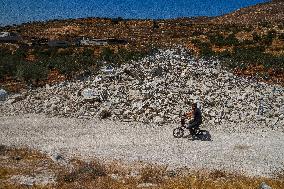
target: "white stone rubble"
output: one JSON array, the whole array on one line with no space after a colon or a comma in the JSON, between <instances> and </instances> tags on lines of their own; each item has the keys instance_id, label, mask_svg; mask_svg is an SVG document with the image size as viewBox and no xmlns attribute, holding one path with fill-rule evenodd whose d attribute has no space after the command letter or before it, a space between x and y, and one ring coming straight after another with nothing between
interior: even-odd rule
<instances>
[{"instance_id":1,"label":"white stone rubble","mask_svg":"<svg viewBox=\"0 0 284 189\"><path fill-rule=\"evenodd\" d=\"M222 68L219 61L213 59L209 60L197 59L193 58L183 49L170 49L168 50L160 50L156 54L146 57L139 61L134 61L124 64L119 68L112 69L111 73L102 71L98 75L87 78L83 81L65 82L56 85L35 89L19 95L11 95L7 101L0 106L0 111L2 115L13 115L31 113L43 113L52 116L58 116L84 118L89 118L99 116L102 111L110 111L110 119L126 121L137 121L147 123L151 122L161 124L166 122L179 123L179 116L181 112L190 111L190 102L198 102L204 117L204 125L208 126L213 125L226 125L235 124L246 125L249 127L269 127L283 131L284 119L284 88L279 85L275 85L258 82L252 78L244 78L236 76Z\"/></svg>"}]
</instances>

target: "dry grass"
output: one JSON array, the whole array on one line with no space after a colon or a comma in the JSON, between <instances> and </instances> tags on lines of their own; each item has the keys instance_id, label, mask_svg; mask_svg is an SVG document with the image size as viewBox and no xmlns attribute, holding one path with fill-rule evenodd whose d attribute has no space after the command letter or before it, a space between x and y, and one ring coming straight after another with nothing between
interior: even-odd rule
<instances>
[{"instance_id":1,"label":"dry grass","mask_svg":"<svg viewBox=\"0 0 284 189\"><path fill-rule=\"evenodd\" d=\"M163 188L167 189L174 188L182 189L195 188L199 189L203 188L210 189L236 189L234 188L243 189L254 189L258 188L263 181L273 188L277 188L280 189L284 187L284 179L272 179L256 177L248 177L241 175L229 173L222 171L216 170L208 173L202 173L198 172L185 177L179 177L168 180L165 184Z\"/></svg>"},{"instance_id":2,"label":"dry grass","mask_svg":"<svg viewBox=\"0 0 284 189\"><path fill-rule=\"evenodd\" d=\"M0 180L3 179L5 179L14 173L13 169L6 168L2 167L0 167Z\"/></svg>"},{"instance_id":3,"label":"dry grass","mask_svg":"<svg viewBox=\"0 0 284 189\"><path fill-rule=\"evenodd\" d=\"M166 174L167 167L163 166L160 166L151 164L147 164L146 166L141 169L140 174L140 182L143 183L161 183L165 180L164 178Z\"/></svg>"},{"instance_id":4,"label":"dry grass","mask_svg":"<svg viewBox=\"0 0 284 189\"><path fill-rule=\"evenodd\" d=\"M151 164L140 163L127 165L120 162L102 163L97 160L86 162L76 159L70 161L71 169L53 162L50 158L45 155L35 151L27 149L17 149L0 146L0 189L22 189L26 188L43 189L105 189L125 189L148 188L171 189L188 189L192 188L199 189L233 189L237 188L242 189L253 189L258 188L261 183L265 182L274 189L284 189L284 171L279 171L275 174L275 178L247 177L243 175L218 170L210 171L197 171L195 172L184 169L169 171L166 166ZM29 186L10 180L13 175L22 175L35 176L45 171L52 172L56 175L56 182L44 185L39 183Z\"/></svg>"}]
</instances>

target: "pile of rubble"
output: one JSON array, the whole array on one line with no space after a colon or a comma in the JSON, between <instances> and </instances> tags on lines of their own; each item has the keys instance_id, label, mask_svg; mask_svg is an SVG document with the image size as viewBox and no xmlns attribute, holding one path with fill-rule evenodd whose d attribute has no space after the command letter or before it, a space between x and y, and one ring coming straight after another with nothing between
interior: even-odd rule
<instances>
[{"instance_id":1,"label":"pile of rubble","mask_svg":"<svg viewBox=\"0 0 284 189\"><path fill-rule=\"evenodd\" d=\"M264 83L260 83L252 79L238 77L222 68L218 60L210 60L196 59L191 56L182 48L167 50L160 50L156 54L148 56L137 62L132 61L116 69L110 68L103 69L98 75L71 82L66 81L56 85L35 89L22 94L11 95L0 107L1 115L7 115L33 113L42 113L52 116L60 116L84 118L98 117L124 121L136 121L148 123L178 123L181 112L190 111L190 102L198 102L204 117L204 121L206 125L226 124L245 124L252 127L257 124L274 127L284 125L284 87Z\"/></svg>"}]
</instances>

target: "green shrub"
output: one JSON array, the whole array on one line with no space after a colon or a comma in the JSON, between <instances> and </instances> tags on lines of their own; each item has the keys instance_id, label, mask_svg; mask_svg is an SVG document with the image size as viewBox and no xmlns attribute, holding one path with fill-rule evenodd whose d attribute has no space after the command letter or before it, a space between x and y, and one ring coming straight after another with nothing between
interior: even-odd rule
<instances>
[{"instance_id":1,"label":"green shrub","mask_svg":"<svg viewBox=\"0 0 284 189\"><path fill-rule=\"evenodd\" d=\"M60 73L65 75L70 78L75 75L76 72L80 71L82 66L81 65L76 59L74 56L59 56L50 59L47 64L50 69L56 68L55 69L59 70Z\"/></svg>"},{"instance_id":2,"label":"green shrub","mask_svg":"<svg viewBox=\"0 0 284 189\"><path fill-rule=\"evenodd\" d=\"M21 61L18 56L11 54L11 52L3 50L1 51L0 52L1 56L0 61L0 79L2 79L6 76L13 77L15 75L16 71L15 71L18 64Z\"/></svg>"},{"instance_id":3,"label":"green shrub","mask_svg":"<svg viewBox=\"0 0 284 189\"><path fill-rule=\"evenodd\" d=\"M119 49L118 53L116 55L116 60L119 62L127 62L131 60L136 60L136 61L143 57L147 54L154 53L151 51L155 51L156 50L152 49L147 52L130 51L129 51L125 49Z\"/></svg>"},{"instance_id":4,"label":"green shrub","mask_svg":"<svg viewBox=\"0 0 284 189\"><path fill-rule=\"evenodd\" d=\"M0 66L0 79L2 79L6 76L12 76L15 68L16 68L16 67L13 61L10 60L12 59L10 59L3 61L3 60L1 61Z\"/></svg>"},{"instance_id":5,"label":"green shrub","mask_svg":"<svg viewBox=\"0 0 284 189\"><path fill-rule=\"evenodd\" d=\"M268 46L271 45L272 42L274 38L276 38L277 35L275 30L270 30L267 34L267 35L262 38L262 42L266 45Z\"/></svg>"},{"instance_id":6,"label":"green shrub","mask_svg":"<svg viewBox=\"0 0 284 189\"><path fill-rule=\"evenodd\" d=\"M256 62L260 62L263 59L264 55L263 51L264 53L265 48L260 46L255 46L257 47L236 47L234 48L234 52L233 56L236 61Z\"/></svg>"},{"instance_id":7,"label":"green shrub","mask_svg":"<svg viewBox=\"0 0 284 189\"><path fill-rule=\"evenodd\" d=\"M221 34L216 34L218 35L211 35L210 38L211 43L219 46L225 46L238 45L239 43L238 38L237 40L234 34L231 34L227 37L222 36Z\"/></svg>"},{"instance_id":8,"label":"green shrub","mask_svg":"<svg viewBox=\"0 0 284 189\"><path fill-rule=\"evenodd\" d=\"M37 81L44 80L46 79L48 74L48 70L46 66L41 63L37 63L21 62L21 63L17 65L16 77L21 80L29 81Z\"/></svg>"},{"instance_id":9,"label":"green shrub","mask_svg":"<svg viewBox=\"0 0 284 189\"><path fill-rule=\"evenodd\" d=\"M218 56L218 58L223 59L227 59L232 58L232 53L226 50L226 51L216 53L216 56Z\"/></svg>"},{"instance_id":10,"label":"green shrub","mask_svg":"<svg viewBox=\"0 0 284 189\"><path fill-rule=\"evenodd\" d=\"M261 38L255 31L253 34L252 32L253 40L253 41L258 42L262 41L261 40Z\"/></svg>"},{"instance_id":11,"label":"green shrub","mask_svg":"<svg viewBox=\"0 0 284 189\"><path fill-rule=\"evenodd\" d=\"M200 53L202 57L207 58L213 56L215 56L215 53L213 52L210 44L205 42L199 42L196 44L200 50Z\"/></svg>"},{"instance_id":12,"label":"green shrub","mask_svg":"<svg viewBox=\"0 0 284 189\"><path fill-rule=\"evenodd\" d=\"M284 33L280 33L278 37L279 38L277 39L284 40Z\"/></svg>"},{"instance_id":13,"label":"green shrub","mask_svg":"<svg viewBox=\"0 0 284 189\"><path fill-rule=\"evenodd\" d=\"M100 56L101 59L105 61L110 62L114 59L114 54L113 50L112 50L109 48L104 48L102 51L101 55Z\"/></svg>"},{"instance_id":14,"label":"green shrub","mask_svg":"<svg viewBox=\"0 0 284 189\"><path fill-rule=\"evenodd\" d=\"M254 47L235 47L234 52L232 53L227 52L219 53L217 54L219 58L223 61L224 65L231 68L239 68L243 69L247 67L249 65L263 65L266 70L270 68L280 71L284 69L284 56L275 56L268 54L264 53L265 48L263 47L258 46Z\"/></svg>"}]
</instances>

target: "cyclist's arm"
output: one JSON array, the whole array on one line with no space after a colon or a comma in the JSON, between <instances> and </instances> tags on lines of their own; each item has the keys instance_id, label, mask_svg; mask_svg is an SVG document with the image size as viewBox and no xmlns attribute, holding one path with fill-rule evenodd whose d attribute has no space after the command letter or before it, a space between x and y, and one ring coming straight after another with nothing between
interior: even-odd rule
<instances>
[{"instance_id":1,"label":"cyclist's arm","mask_svg":"<svg viewBox=\"0 0 284 189\"><path fill-rule=\"evenodd\" d=\"M193 112L187 112L186 115L187 118L190 119L193 117Z\"/></svg>"}]
</instances>

